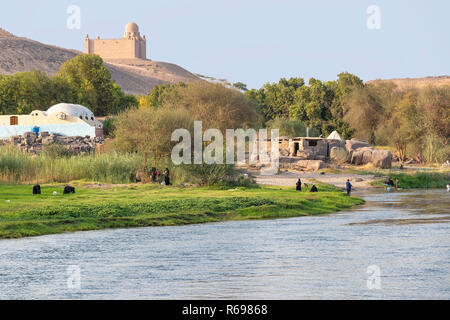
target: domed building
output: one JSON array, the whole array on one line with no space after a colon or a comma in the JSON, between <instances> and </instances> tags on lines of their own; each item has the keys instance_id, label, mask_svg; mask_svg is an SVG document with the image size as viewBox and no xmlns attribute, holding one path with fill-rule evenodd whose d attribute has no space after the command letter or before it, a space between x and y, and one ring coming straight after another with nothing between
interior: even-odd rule
<instances>
[{"instance_id":1,"label":"domed building","mask_svg":"<svg viewBox=\"0 0 450 320\"><path fill-rule=\"evenodd\" d=\"M0 115L0 139L6 139L13 136L23 135L26 132L47 132L50 134L59 134L65 136L76 136L103 137L103 127L102 123L96 119L92 111L81 105L61 103L51 107L46 111L35 110L28 115Z\"/></svg>"},{"instance_id":2,"label":"domed building","mask_svg":"<svg viewBox=\"0 0 450 320\"><path fill-rule=\"evenodd\" d=\"M124 37L120 39L102 39L98 37L95 39L90 39L88 35L86 35L85 42L85 54L96 54L105 59L146 59L147 52L146 47L146 36L141 37L138 25L134 22L130 22L125 27Z\"/></svg>"},{"instance_id":3,"label":"domed building","mask_svg":"<svg viewBox=\"0 0 450 320\"><path fill-rule=\"evenodd\" d=\"M135 23L133 22L131 22L126 25L125 30L124 38L140 38L140 34L138 25Z\"/></svg>"}]
</instances>

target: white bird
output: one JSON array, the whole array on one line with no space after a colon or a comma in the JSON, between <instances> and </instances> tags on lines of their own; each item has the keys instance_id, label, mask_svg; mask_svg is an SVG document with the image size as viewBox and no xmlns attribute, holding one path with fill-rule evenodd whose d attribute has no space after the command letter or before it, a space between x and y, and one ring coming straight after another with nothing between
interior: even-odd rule
<instances>
[{"instance_id":1,"label":"white bird","mask_svg":"<svg viewBox=\"0 0 450 320\"><path fill-rule=\"evenodd\" d=\"M58 194L57 191L54 191L53 194L55 196Z\"/></svg>"}]
</instances>

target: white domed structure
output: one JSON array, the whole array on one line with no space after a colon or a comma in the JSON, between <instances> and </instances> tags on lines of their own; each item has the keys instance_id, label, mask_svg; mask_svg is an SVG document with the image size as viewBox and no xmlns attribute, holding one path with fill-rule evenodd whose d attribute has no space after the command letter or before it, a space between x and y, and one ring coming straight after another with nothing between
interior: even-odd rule
<instances>
[{"instance_id":1,"label":"white domed structure","mask_svg":"<svg viewBox=\"0 0 450 320\"><path fill-rule=\"evenodd\" d=\"M65 113L65 114L73 117L77 117L83 120L89 120L93 121L95 119L94 116L93 112L91 111L87 108L81 105L64 103L60 103L53 106L49 108L46 112L47 116L56 115L61 113Z\"/></svg>"},{"instance_id":2,"label":"white domed structure","mask_svg":"<svg viewBox=\"0 0 450 320\"><path fill-rule=\"evenodd\" d=\"M94 137L103 137L103 123L95 118L93 112L81 105L65 103L60 103L51 107L45 112L39 110L35 110L28 115L0 115L0 139L5 139L14 136L22 135L29 132L37 133L56 134L65 136Z\"/></svg>"}]
</instances>

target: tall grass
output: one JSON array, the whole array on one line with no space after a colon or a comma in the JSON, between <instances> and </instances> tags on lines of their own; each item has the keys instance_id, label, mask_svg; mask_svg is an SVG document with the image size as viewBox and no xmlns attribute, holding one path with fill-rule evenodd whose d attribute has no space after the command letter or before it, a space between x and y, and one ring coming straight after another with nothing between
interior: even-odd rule
<instances>
[{"instance_id":1,"label":"tall grass","mask_svg":"<svg viewBox=\"0 0 450 320\"><path fill-rule=\"evenodd\" d=\"M56 146L39 155L35 155L24 152L10 146L0 146L0 183L20 184L47 183L64 183L76 180L82 180L106 183L128 183L136 181L136 173L143 167L143 158L135 153L123 153L111 152L94 155L68 155L62 152L59 147ZM162 173L165 168L169 168L172 185L180 182L201 185L210 185L222 183L244 185L249 184L249 181L244 181L234 174L234 166L228 165L186 165L174 166L170 159L153 160L149 159L148 168L154 167Z\"/></svg>"},{"instance_id":2,"label":"tall grass","mask_svg":"<svg viewBox=\"0 0 450 320\"><path fill-rule=\"evenodd\" d=\"M142 158L136 154L128 154L110 153L100 154L96 156L91 155L64 157L55 157L49 154L33 155L26 153L11 147L0 147L0 182L20 184L25 183L37 183L68 182L74 180L85 180L112 183L126 183L134 181L137 170L142 166Z\"/></svg>"}]
</instances>

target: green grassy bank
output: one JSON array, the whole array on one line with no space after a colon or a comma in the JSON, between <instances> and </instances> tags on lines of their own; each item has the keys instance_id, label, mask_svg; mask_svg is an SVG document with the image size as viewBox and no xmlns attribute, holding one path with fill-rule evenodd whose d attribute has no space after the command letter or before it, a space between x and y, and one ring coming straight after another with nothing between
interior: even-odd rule
<instances>
[{"instance_id":1,"label":"green grassy bank","mask_svg":"<svg viewBox=\"0 0 450 320\"><path fill-rule=\"evenodd\" d=\"M386 175L386 177L391 177L394 181L399 178L399 188L406 189L413 189L418 188L422 189L437 188L446 188L446 185L450 183L450 170L445 172L426 172L404 173L392 172ZM382 186L386 179L377 181L374 185L378 186Z\"/></svg>"},{"instance_id":2,"label":"green grassy bank","mask_svg":"<svg viewBox=\"0 0 450 320\"><path fill-rule=\"evenodd\" d=\"M135 185L122 187L98 188L78 186L76 194L62 196L63 185L42 185L42 195L35 196L31 194L31 186L23 185L0 185L0 238L14 238L86 230L95 230L109 228L122 228L152 226L170 226L231 220L284 218L291 217L332 213L362 203L362 199L347 196L332 186L320 185L318 193L297 192L294 188L266 187L243 188L222 190L215 188L195 188L165 187L154 185ZM58 191L58 195L54 196L52 191Z\"/></svg>"}]
</instances>

